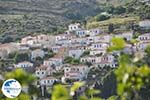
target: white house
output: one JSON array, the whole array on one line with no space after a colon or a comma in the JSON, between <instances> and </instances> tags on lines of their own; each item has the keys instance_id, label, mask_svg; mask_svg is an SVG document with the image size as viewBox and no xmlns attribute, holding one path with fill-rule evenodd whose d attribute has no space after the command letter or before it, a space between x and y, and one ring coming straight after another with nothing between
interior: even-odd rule
<instances>
[{"instance_id":1,"label":"white house","mask_svg":"<svg viewBox=\"0 0 150 100\"><path fill-rule=\"evenodd\" d=\"M83 54L86 49L87 51L87 47L86 46L83 46L79 47L73 47L69 48L69 52L68 50L69 54L68 56L76 58L78 58Z\"/></svg>"},{"instance_id":2,"label":"white house","mask_svg":"<svg viewBox=\"0 0 150 100\"><path fill-rule=\"evenodd\" d=\"M84 63L89 62L93 64L96 63L100 62L101 57L91 56L85 56L87 57L82 57L80 58L80 62Z\"/></svg>"},{"instance_id":3,"label":"white house","mask_svg":"<svg viewBox=\"0 0 150 100\"><path fill-rule=\"evenodd\" d=\"M67 34L69 33L63 33L65 34L60 34L55 36L55 40L56 42L62 40L66 39L64 40L70 40L75 37L76 37L76 35L72 33Z\"/></svg>"},{"instance_id":4,"label":"white house","mask_svg":"<svg viewBox=\"0 0 150 100\"><path fill-rule=\"evenodd\" d=\"M79 50L73 49L75 50L71 49L73 50L69 50L69 56L71 57L78 58L83 54L85 50L83 50L77 49Z\"/></svg>"},{"instance_id":5,"label":"white house","mask_svg":"<svg viewBox=\"0 0 150 100\"><path fill-rule=\"evenodd\" d=\"M54 83L58 81L59 80L53 77L46 77L41 79L40 80L40 85L48 86L52 86Z\"/></svg>"},{"instance_id":6,"label":"white house","mask_svg":"<svg viewBox=\"0 0 150 100\"><path fill-rule=\"evenodd\" d=\"M89 43L94 42L96 43L97 42L105 42L109 43L111 41L112 37L111 35L103 34L102 35L96 36L94 36L88 37L88 42L91 42Z\"/></svg>"},{"instance_id":7,"label":"white house","mask_svg":"<svg viewBox=\"0 0 150 100\"><path fill-rule=\"evenodd\" d=\"M54 53L57 53L61 47L62 46L60 46L54 45L56 46L52 46L51 49Z\"/></svg>"},{"instance_id":8,"label":"white house","mask_svg":"<svg viewBox=\"0 0 150 100\"><path fill-rule=\"evenodd\" d=\"M39 35L36 36L38 42L44 45L48 44L54 41L54 37L52 36L47 35L43 34Z\"/></svg>"},{"instance_id":9,"label":"white house","mask_svg":"<svg viewBox=\"0 0 150 100\"><path fill-rule=\"evenodd\" d=\"M88 66L84 65L65 65L64 70L64 75L65 79L69 79L82 80L84 78L86 78L89 71L89 70Z\"/></svg>"},{"instance_id":10,"label":"white house","mask_svg":"<svg viewBox=\"0 0 150 100\"><path fill-rule=\"evenodd\" d=\"M26 44L19 44L18 48L19 46L18 50L19 48L19 51L27 51L31 48Z\"/></svg>"},{"instance_id":11,"label":"white house","mask_svg":"<svg viewBox=\"0 0 150 100\"><path fill-rule=\"evenodd\" d=\"M93 65L96 67L101 67L101 68L105 67L109 67L113 68L117 67L117 62L115 62L115 60L114 56L107 54L108 55L103 55L101 58L99 63Z\"/></svg>"},{"instance_id":12,"label":"white house","mask_svg":"<svg viewBox=\"0 0 150 100\"><path fill-rule=\"evenodd\" d=\"M130 41L133 37L133 32L126 32L124 33L123 33L115 35L115 37L122 38L128 41Z\"/></svg>"},{"instance_id":13,"label":"white house","mask_svg":"<svg viewBox=\"0 0 150 100\"><path fill-rule=\"evenodd\" d=\"M92 29L88 30L88 35L91 36L96 36L104 32L98 28L94 28L96 29Z\"/></svg>"},{"instance_id":14,"label":"white house","mask_svg":"<svg viewBox=\"0 0 150 100\"><path fill-rule=\"evenodd\" d=\"M35 43L37 43L36 37L29 36L22 38L21 43L21 44L25 44L32 45Z\"/></svg>"},{"instance_id":15,"label":"white house","mask_svg":"<svg viewBox=\"0 0 150 100\"><path fill-rule=\"evenodd\" d=\"M56 45L60 45L65 47L71 45L71 40L66 39L62 39L58 41L56 41Z\"/></svg>"},{"instance_id":16,"label":"white house","mask_svg":"<svg viewBox=\"0 0 150 100\"><path fill-rule=\"evenodd\" d=\"M90 47L92 51L93 50L104 50L102 49L106 50L109 46L109 44L108 43L98 42L96 43L92 43Z\"/></svg>"},{"instance_id":17,"label":"white house","mask_svg":"<svg viewBox=\"0 0 150 100\"><path fill-rule=\"evenodd\" d=\"M33 36L29 36L22 38L21 43L22 44L26 44L32 47L38 47L44 45L50 44L54 43L54 37L52 36L41 34L42 35Z\"/></svg>"},{"instance_id":18,"label":"white house","mask_svg":"<svg viewBox=\"0 0 150 100\"><path fill-rule=\"evenodd\" d=\"M65 35L61 34L60 35L56 35L55 37L55 41L56 43L61 40L67 39L67 37Z\"/></svg>"},{"instance_id":19,"label":"white house","mask_svg":"<svg viewBox=\"0 0 150 100\"><path fill-rule=\"evenodd\" d=\"M33 50L31 53L31 59L35 59L35 58L39 57L43 58L45 56L45 52L44 51L40 49L35 49L37 50Z\"/></svg>"},{"instance_id":20,"label":"white house","mask_svg":"<svg viewBox=\"0 0 150 100\"><path fill-rule=\"evenodd\" d=\"M36 68L35 73L35 75L41 79L42 78L46 77L48 75L47 70L48 67L46 66L42 66L44 65L41 66Z\"/></svg>"},{"instance_id":21,"label":"white house","mask_svg":"<svg viewBox=\"0 0 150 100\"><path fill-rule=\"evenodd\" d=\"M148 34L143 34L138 37L138 40L143 41L145 41L150 40L150 33L146 33Z\"/></svg>"},{"instance_id":22,"label":"white house","mask_svg":"<svg viewBox=\"0 0 150 100\"><path fill-rule=\"evenodd\" d=\"M22 38L21 43L23 45L28 45L30 47L41 47L42 45L42 44L38 42L38 40L36 36L29 36Z\"/></svg>"},{"instance_id":23,"label":"white house","mask_svg":"<svg viewBox=\"0 0 150 100\"><path fill-rule=\"evenodd\" d=\"M81 29L81 27L80 23L76 23L74 24L70 24L68 27L69 31L75 31Z\"/></svg>"},{"instance_id":24,"label":"white house","mask_svg":"<svg viewBox=\"0 0 150 100\"><path fill-rule=\"evenodd\" d=\"M89 44L88 40L86 39L88 38L83 37L81 38L75 38L71 39L71 43L74 44L81 44L82 45Z\"/></svg>"},{"instance_id":25,"label":"white house","mask_svg":"<svg viewBox=\"0 0 150 100\"><path fill-rule=\"evenodd\" d=\"M105 42L109 43L111 41L112 37L112 35L104 34L102 35L100 35L99 43L100 42Z\"/></svg>"},{"instance_id":26,"label":"white house","mask_svg":"<svg viewBox=\"0 0 150 100\"><path fill-rule=\"evenodd\" d=\"M90 54L91 56L100 55L104 55L106 53L106 49L99 49L95 50L90 50Z\"/></svg>"},{"instance_id":27,"label":"white house","mask_svg":"<svg viewBox=\"0 0 150 100\"><path fill-rule=\"evenodd\" d=\"M49 60L45 60L43 64L45 66L51 67L55 67L56 71L57 70L61 69L63 61L63 58L61 57L55 57L51 58Z\"/></svg>"},{"instance_id":28,"label":"white house","mask_svg":"<svg viewBox=\"0 0 150 100\"><path fill-rule=\"evenodd\" d=\"M34 67L33 63L26 61L24 61L17 64L14 64L14 67L17 68L15 69L20 68L28 72L33 73L34 72L34 68L33 65Z\"/></svg>"},{"instance_id":29,"label":"white house","mask_svg":"<svg viewBox=\"0 0 150 100\"><path fill-rule=\"evenodd\" d=\"M22 61L24 62L21 62L17 64L14 65L16 69L17 68L28 68L33 67L33 63L26 61Z\"/></svg>"},{"instance_id":30,"label":"white house","mask_svg":"<svg viewBox=\"0 0 150 100\"><path fill-rule=\"evenodd\" d=\"M85 37L87 34L87 30L77 30L76 33L77 36L81 37Z\"/></svg>"},{"instance_id":31,"label":"white house","mask_svg":"<svg viewBox=\"0 0 150 100\"><path fill-rule=\"evenodd\" d=\"M102 68L106 67L115 68L117 67L117 64L114 62L101 62L93 65L95 66L93 67L98 67Z\"/></svg>"}]
</instances>

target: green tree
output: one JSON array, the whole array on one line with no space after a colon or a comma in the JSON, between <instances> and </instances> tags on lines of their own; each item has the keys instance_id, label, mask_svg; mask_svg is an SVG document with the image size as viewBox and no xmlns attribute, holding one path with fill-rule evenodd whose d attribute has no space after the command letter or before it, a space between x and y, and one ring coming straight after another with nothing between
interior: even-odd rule
<instances>
[{"instance_id":1,"label":"green tree","mask_svg":"<svg viewBox=\"0 0 150 100\"><path fill-rule=\"evenodd\" d=\"M67 56L69 57L65 57L64 62L65 63L67 63L75 65L80 63L80 60L78 59L76 59L72 57Z\"/></svg>"},{"instance_id":2,"label":"green tree","mask_svg":"<svg viewBox=\"0 0 150 100\"><path fill-rule=\"evenodd\" d=\"M122 50L125 46L126 43L125 42L123 38L112 38L111 42L112 44L113 45L109 47L108 50L109 51L118 50Z\"/></svg>"},{"instance_id":3,"label":"green tree","mask_svg":"<svg viewBox=\"0 0 150 100\"><path fill-rule=\"evenodd\" d=\"M115 7L115 8L113 12L115 14L121 14L126 12L126 8L122 6L119 6Z\"/></svg>"},{"instance_id":4,"label":"green tree","mask_svg":"<svg viewBox=\"0 0 150 100\"><path fill-rule=\"evenodd\" d=\"M108 29L109 34L110 33L114 32L114 25L113 24L109 24Z\"/></svg>"},{"instance_id":5,"label":"green tree","mask_svg":"<svg viewBox=\"0 0 150 100\"><path fill-rule=\"evenodd\" d=\"M82 57L86 56L90 54L90 51L84 51L82 55L80 56Z\"/></svg>"},{"instance_id":6,"label":"green tree","mask_svg":"<svg viewBox=\"0 0 150 100\"><path fill-rule=\"evenodd\" d=\"M106 14L100 14L96 16L95 19L97 21L102 21L106 20L110 18L110 16Z\"/></svg>"},{"instance_id":7,"label":"green tree","mask_svg":"<svg viewBox=\"0 0 150 100\"><path fill-rule=\"evenodd\" d=\"M64 63L71 63L73 58L68 56L66 58L65 56Z\"/></svg>"},{"instance_id":8,"label":"green tree","mask_svg":"<svg viewBox=\"0 0 150 100\"><path fill-rule=\"evenodd\" d=\"M150 66L150 45L146 47L148 48L145 49L146 56L145 54L144 58L140 61L142 65L144 64L148 64L146 65Z\"/></svg>"},{"instance_id":9,"label":"green tree","mask_svg":"<svg viewBox=\"0 0 150 100\"><path fill-rule=\"evenodd\" d=\"M80 60L78 59L72 59L71 64L75 65L80 64Z\"/></svg>"},{"instance_id":10,"label":"green tree","mask_svg":"<svg viewBox=\"0 0 150 100\"><path fill-rule=\"evenodd\" d=\"M8 43L13 42L13 38L9 36L6 37L5 36L2 43Z\"/></svg>"},{"instance_id":11,"label":"green tree","mask_svg":"<svg viewBox=\"0 0 150 100\"><path fill-rule=\"evenodd\" d=\"M69 57L65 57L64 62L65 63L73 64L73 65L81 63L80 62L80 60L78 59L76 59L72 57L67 56Z\"/></svg>"},{"instance_id":12,"label":"green tree","mask_svg":"<svg viewBox=\"0 0 150 100\"><path fill-rule=\"evenodd\" d=\"M15 58L14 56L15 63L21 62L24 61L28 61L29 60L29 56L28 53L16 53Z\"/></svg>"},{"instance_id":13,"label":"green tree","mask_svg":"<svg viewBox=\"0 0 150 100\"><path fill-rule=\"evenodd\" d=\"M14 59L16 55L16 52L12 52L14 53L10 53L8 56L9 59Z\"/></svg>"},{"instance_id":14,"label":"green tree","mask_svg":"<svg viewBox=\"0 0 150 100\"><path fill-rule=\"evenodd\" d=\"M145 49L145 53L148 54L146 55L150 57L150 45L146 47L148 48Z\"/></svg>"},{"instance_id":15,"label":"green tree","mask_svg":"<svg viewBox=\"0 0 150 100\"><path fill-rule=\"evenodd\" d=\"M122 60L119 67L115 72L117 77L117 83L118 81L117 88L117 93L120 97L121 100L140 100L141 98L140 93L139 95L139 91L144 87L147 87L148 89L150 82L150 78L148 77L150 74L150 68L149 68L146 66L137 67L124 62L124 60ZM130 58L125 58L128 59Z\"/></svg>"},{"instance_id":16,"label":"green tree","mask_svg":"<svg viewBox=\"0 0 150 100\"><path fill-rule=\"evenodd\" d=\"M107 5L105 8L106 12L111 13L109 14L113 14L115 7L112 5Z\"/></svg>"},{"instance_id":17,"label":"green tree","mask_svg":"<svg viewBox=\"0 0 150 100\"><path fill-rule=\"evenodd\" d=\"M96 94L100 93L100 91L92 89L88 89L84 95L78 96L76 93L77 90L85 84L82 82L75 82L71 88L67 89L63 86L61 85L55 85L52 93L52 98L50 99L55 100L75 100L73 99L78 100L102 100L100 98L93 96Z\"/></svg>"},{"instance_id":18,"label":"green tree","mask_svg":"<svg viewBox=\"0 0 150 100\"><path fill-rule=\"evenodd\" d=\"M51 52L53 51L48 51L47 55L46 53L46 58L49 58L54 57L55 53Z\"/></svg>"}]
</instances>

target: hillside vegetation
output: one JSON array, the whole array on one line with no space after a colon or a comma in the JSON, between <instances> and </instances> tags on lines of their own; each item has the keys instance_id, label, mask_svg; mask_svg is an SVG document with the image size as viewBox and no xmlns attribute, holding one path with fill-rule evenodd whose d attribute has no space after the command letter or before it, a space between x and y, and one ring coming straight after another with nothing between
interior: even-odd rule
<instances>
[{"instance_id":1,"label":"hillside vegetation","mask_svg":"<svg viewBox=\"0 0 150 100\"><path fill-rule=\"evenodd\" d=\"M115 17L116 15L118 19L118 14L122 14L122 12L120 12L123 6L123 12L123 13L130 14L132 13L131 18L129 15L129 18L124 18L130 20L130 17L132 20L134 14L140 17L141 18L147 18L150 16L148 12L150 12L149 5L145 5L145 3L138 2L140 1L138 0L0 0L0 42L7 42L16 41L25 36L28 34L39 33L44 33L48 34L61 33L65 30L66 30L66 26L70 23L74 21L86 22L86 21L103 12L107 12L111 14L111 18ZM90 26L96 26L99 22L95 21L91 22L90 20L91 25L87 25ZM105 22L100 22L101 23L100 27L101 26L106 23L108 24L109 20ZM125 6L126 8L125 10L124 8Z\"/></svg>"},{"instance_id":2,"label":"hillside vegetation","mask_svg":"<svg viewBox=\"0 0 150 100\"><path fill-rule=\"evenodd\" d=\"M1 18L1 19L9 17L6 21L12 20L9 15L22 16L22 18L19 17L19 19L16 17L15 19L26 26L28 26L33 29L34 30L26 29L30 32L31 31L32 33L33 30L42 31L47 30L45 31L50 31L50 29L45 29L48 28L53 28L54 26L66 24L66 22L68 22L72 20L81 20L85 18L85 17L92 16L96 15L99 11L99 8L95 0L0 0L0 14L4 16L2 17ZM44 29L43 30L39 30L38 24L41 24L40 28ZM44 24L44 27L41 25ZM30 26L30 24L32 24L31 27Z\"/></svg>"},{"instance_id":3,"label":"hillside vegetation","mask_svg":"<svg viewBox=\"0 0 150 100\"><path fill-rule=\"evenodd\" d=\"M114 29L116 29L120 31L129 31L130 28L128 28L136 25L137 26L139 21L142 20L146 19L150 19L150 1L144 0L125 0L124 2L120 0L108 0L111 2L105 3L103 5L103 11L105 12L100 13L94 17L90 18L87 22L87 28L101 28L107 31L108 31L108 27L111 25L113 25ZM117 4L117 1L118 1L118 4ZM119 2L120 1L120 3Z\"/></svg>"},{"instance_id":4,"label":"hillside vegetation","mask_svg":"<svg viewBox=\"0 0 150 100\"><path fill-rule=\"evenodd\" d=\"M90 16L94 16L98 13L100 12L99 7L99 6L95 0L0 0L0 42L9 42L18 40L22 37L26 36L27 34L40 33L45 33L50 34L54 32L62 33L65 29L65 25L75 20L75 21L79 20L79 21L83 20L87 17Z\"/></svg>"}]
</instances>

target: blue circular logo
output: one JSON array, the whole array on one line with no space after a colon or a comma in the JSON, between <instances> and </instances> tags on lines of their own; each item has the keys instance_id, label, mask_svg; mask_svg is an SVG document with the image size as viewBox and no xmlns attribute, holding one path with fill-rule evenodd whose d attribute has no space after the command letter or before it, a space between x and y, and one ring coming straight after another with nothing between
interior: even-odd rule
<instances>
[{"instance_id":1,"label":"blue circular logo","mask_svg":"<svg viewBox=\"0 0 150 100\"><path fill-rule=\"evenodd\" d=\"M13 79L9 79L5 81L2 86L2 91L5 96L9 98L14 98L18 96L21 92L21 86L19 82L17 80Z\"/></svg>"}]
</instances>

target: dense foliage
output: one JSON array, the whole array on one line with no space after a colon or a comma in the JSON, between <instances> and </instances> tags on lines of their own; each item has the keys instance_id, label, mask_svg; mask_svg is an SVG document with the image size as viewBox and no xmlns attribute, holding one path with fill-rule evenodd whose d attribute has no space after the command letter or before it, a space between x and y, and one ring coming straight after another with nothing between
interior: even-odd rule
<instances>
[{"instance_id":1,"label":"dense foliage","mask_svg":"<svg viewBox=\"0 0 150 100\"><path fill-rule=\"evenodd\" d=\"M80 63L80 60L78 59L76 59L72 57L67 56L69 57L65 57L64 62L65 63L67 63L75 65Z\"/></svg>"}]
</instances>

